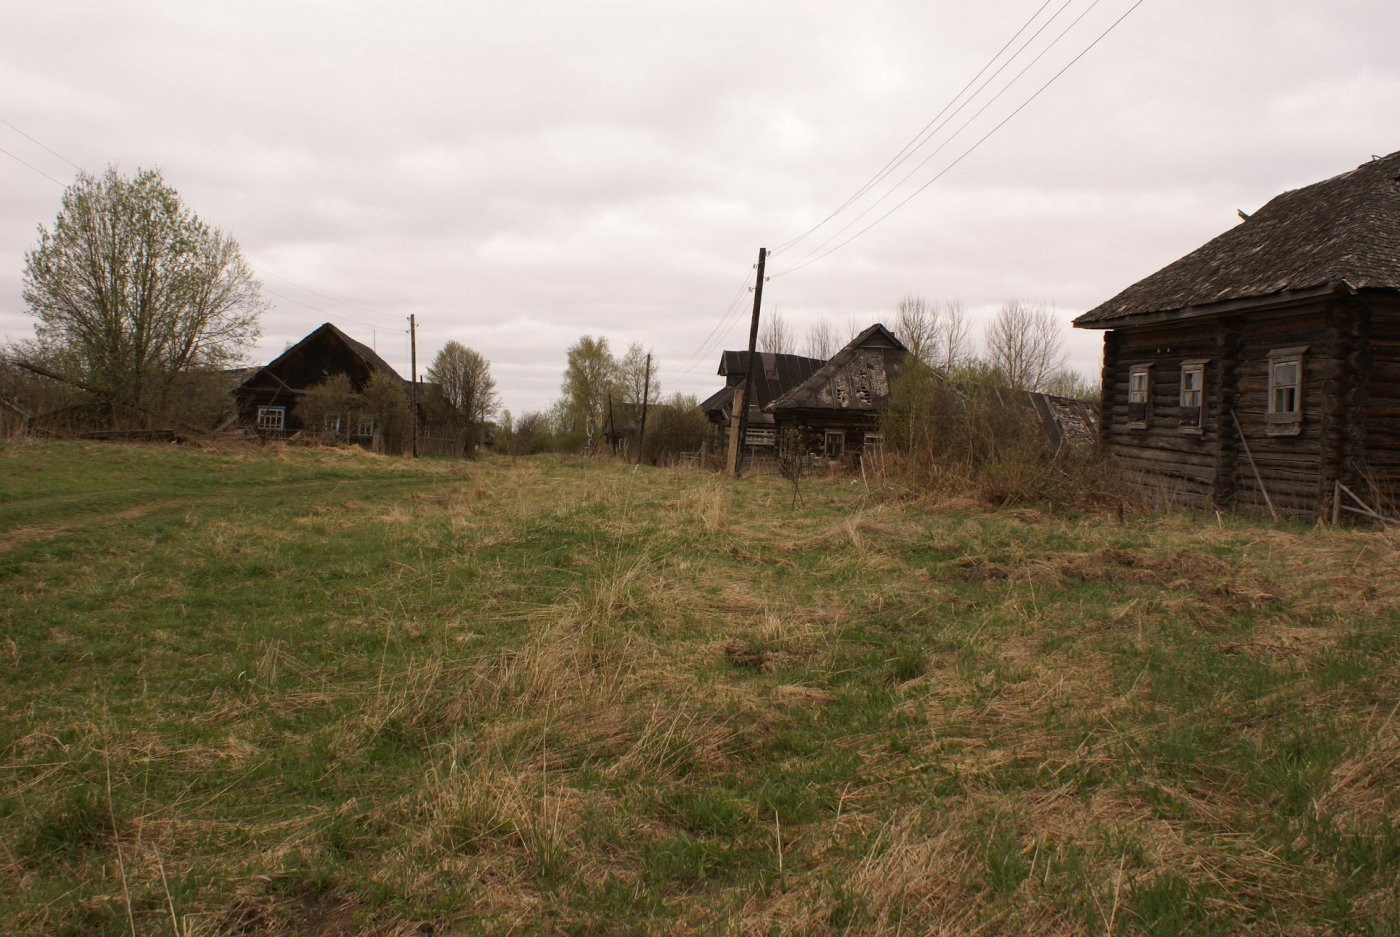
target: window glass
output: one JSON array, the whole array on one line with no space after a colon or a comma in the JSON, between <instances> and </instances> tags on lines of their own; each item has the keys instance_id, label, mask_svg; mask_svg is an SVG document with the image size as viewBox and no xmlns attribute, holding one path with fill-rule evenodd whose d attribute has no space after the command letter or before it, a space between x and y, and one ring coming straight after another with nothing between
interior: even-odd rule
<instances>
[{"instance_id":1,"label":"window glass","mask_svg":"<svg viewBox=\"0 0 1400 937\"><path fill-rule=\"evenodd\" d=\"M1129 423L1138 427L1145 427L1150 415L1151 397L1150 365L1133 365L1129 373L1128 402L1128 415Z\"/></svg>"},{"instance_id":2,"label":"window glass","mask_svg":"<svg viewBox=\"0 0 1400 937\"><path fill-rule=\"evenodd\" d=\"M1273 362L1271 373L1271 397L1270 412L1277 414L1295 414L1299 412L1299 363L1297 359L1281 359Z\"/></svg>"},{"instance_id":3,"label":"window glass","mask_svg":"<svg viewBox=\"0 0 1400 937\"><path fill-rule=\"evenodd\" d=\"M281 431L285 426L285 407L259 407L257 415L257 426L258 430Z\"/></svg>"},{"instance_id":4,"label":"window glass","mask_svg":"<svg viewBox=\"0 0 1400 937\"><path fill-rule=\"evenodd\" d=\"M1204 363L1199 361L1189 361L1182 364L1181 370L1179 404L1181 413L1180 426L1184 429L1200 429L1203 423L1204 379Z\"/></svg>"}]
</instances>

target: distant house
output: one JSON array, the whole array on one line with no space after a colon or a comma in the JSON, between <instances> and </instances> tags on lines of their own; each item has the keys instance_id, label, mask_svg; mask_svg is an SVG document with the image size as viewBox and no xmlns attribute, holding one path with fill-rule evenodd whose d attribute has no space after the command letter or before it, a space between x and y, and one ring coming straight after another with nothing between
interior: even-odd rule
<instances>
[{"instance_id":1,"label":"distant house","mask_svg":"<svg viewBox=\"0 0 1400 937\"><path fill-rule=\"evenodd\" d=\"M334 419L335 425L305 427L296 406L308 389L338 374L346 375L355 394L362 391L374 373L382 373L402 384L405 394L412 395L412 383L405 380L371 348L353 339L333 324L326 322L266 365L255 369L234 391L238 422L265 435L288 435L301 431L324 432L365 443L372 441L378 429L368 414L329 414L322 418L328 422Z\"/></svg>"},{"instance_id":2,"label":"distant house","mask_svg":"<svg viewBox=\"0 0 1400 937\"><path fill-rule=\"evenodd\" d=\"M853 460L880 440L879 417L889 398L891 387L900 376L908 351L901 341L881 323L864 330L829 360L814 370L799 383L767 403L764 409L773 422L774 431L781 437L789 430L799 434L802 445L830 461Z\"/></svg>"},{"instance_id":3,"label":"distant house","mask_svg":"<svg viewBox=\"0 0 1400 937\"><path fill-rule=\"evenodd\" d=\"M755 352L756 366L751 386L744 446L753 453L759 455L776 453L776 438L774 414L764 410L770 403L805 380L823 366L824 362L820 359L788 354ZM744 351L723 351L717 374L726 378L726 386L699 404L713 428L709 446L721 452L727 448L736 390L743 382L747 366L748 352Z\"/></svg>"},{"instance_id":4,"label":"distant house","mask_svg":"<svg viewBox=\"0 0 1400 937\"><path fill-rule=\"evenodd\" d=\"M1342 486L1374 506L1393 499L1400 476L1400 152L1324 181L1279 195L1225 233L1075 319L1076 327L1105 330L1102 376L1102 440L1104 447L1143 481L1178 502L1311 519L1327 514Z\"/></svg>"}]
</instances>

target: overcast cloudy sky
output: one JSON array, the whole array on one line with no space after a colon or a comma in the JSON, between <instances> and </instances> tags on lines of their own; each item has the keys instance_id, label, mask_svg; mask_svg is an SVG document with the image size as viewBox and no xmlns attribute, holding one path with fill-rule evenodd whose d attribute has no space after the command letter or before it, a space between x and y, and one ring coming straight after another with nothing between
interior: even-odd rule
<instances>
[{"instance_id":1,"label":"overcast cloudy sky","mask_svg":"<svg viewBox=\"0 0 1400 937\"><path fill-rule=\"evenodd\" d=\"M543 409L557 396L566 348L582 334L604 334L618 351L637 340L657 353L664 391L711 392L720 346L743 347L750 297L743 290L760 246L777 247L831 214L940 112L1025 24L1031 24L969 91L1010 62L873 195L770 263L765 302L799 332L823 316L842 330L885 318L903 293L961 302L979 322L1010 298L1050 305L1064 321L1071 365L1094 373L1101 335L1070 331L1068 320L1227 228L1277 192L1319 180L1400 148L1400 5L1391 0L1049 0L752 3L643 0L370 3L357 0L103 3L51 0L6 10L0 46L0 338L27 338L33 327L19 294L24 254L77 170L160 168L195 212L237 236L273 303L252 359L265 361L323 321L334 321L407 373L406 315L419 316L421 364L451 338L486 354L510 410ZM941 173L920 195L836 253L782 275L909 172L907 182L830 244L838 244Z\"/></svg>"}]
</instances>

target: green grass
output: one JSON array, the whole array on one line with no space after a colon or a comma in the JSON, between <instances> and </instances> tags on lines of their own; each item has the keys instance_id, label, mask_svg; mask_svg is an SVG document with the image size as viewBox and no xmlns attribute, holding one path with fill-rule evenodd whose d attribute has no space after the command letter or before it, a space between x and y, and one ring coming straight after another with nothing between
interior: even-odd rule
<instances>
[{"instance_id":1,"label":"green grass","mask_svg":"<svg viewBox=\"0 0 1400 937\"><path fill-rule=\"evenodd\" d=\"M809 479L797 510L785 485L561 458L413 462L323 449L199 450L40 442L0 447L0 933L245 935L433 933L950 933L1023 934L1400 933L1400 585L1396 534L1271 526L1242 519L1084 516L878 500L848 480Z\"/></svg>"}]
</instances>

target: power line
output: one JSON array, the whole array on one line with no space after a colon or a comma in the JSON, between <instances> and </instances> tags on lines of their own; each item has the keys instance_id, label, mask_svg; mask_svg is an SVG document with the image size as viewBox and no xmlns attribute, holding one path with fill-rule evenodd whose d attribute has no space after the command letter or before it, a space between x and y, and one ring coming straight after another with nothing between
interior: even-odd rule
<instances>
[{"instance_id":1,"label":"power line","mask_svg":"<svg viewBox=\"0 0 1400 937\"><path fill-rule=\"evenodd\" d=\"M0 117L0 123L11 128L13 130L51 154L81 172L85 171L82 166L75 163L8 121Z\"/></svg>"},{"instance_id":2,"label":"power line","mask_svg":"<svg viewBox=\"0 0 1400 937\"><path fill-rule=\"evenodd\" d=\"M677 368L678 373L690 373L712 351L712 341L717 335L722 336L723 332L734 320L737 311L743 311L740 301L746 291L750 274L746 270L733 297L711 331L692 354L686 357Z\"/></svg>"},{"instance_id":3,"label":"power line","mask_svg":"<svg viewBox=\"0 0 1400 937\"><path fill-rule=\"evenodd\" d=\"M325 315L330 315L326 310L278 292L263 285L262 290L271 295L318 313ZM353 323L376 331L380 328L386 328L381 324L370 323L341 316L336 316L340 321Z\"/></svg>"},{"instance_id":4,"label":"power line","mask_svg":"<svg viewBox=\"0 0 1400 937\"><path fill-rule=\"evenodd\" d=\"M280 275L258 267L250 263L249 266L264 276L269 276L316 296L336 304L396 321L398 316L375 309L349 302L312 289ZM81 172L85 171L82 167L7 120L0 118L0 123L10 128L54 156ZM28 168L61 186L67 185L51 176L7 150L0 148L0 152L10 157ZM323 311L307 304L278 293L264 287L266 291L283 299L301 305L319 312ZM382 326L368 326L376 329ZM346 321L356 321L342 317Z\"/></svg>"},{"instance_id":5,"label":"power line","mask_svg":"<svg viewBox=\"0 0 1400 937\"><path fill-rule=\"evenodd\" d=\"M397 320L402 317L346 301L320 292L250 263L250 267L262 274L281 281L304 291L333 303L390 319Z\"/></svg>"},{"instance_id":6,"label":"power line","mask_svg":"<svg viewBox=\"0 0 1400 937\"><path fill-rule=\"evenodd\" d=\"M0 148L0 153L3 153L22 165L60 186L65 186L66 184L51 176L47 173L7 150Z\"/></svg>"},{"instance_id":7,"label":"power line","mask_svg":"<svg viewBox=\"0 0 1400 937\"><path fill-rule=\"evenodd\" d=\"M824 241L800 260L796 266L801 266L806 261L819 253L892 195L921 169L955 140L1012 87L1094 9L1098 6L1101 0L1094 0L1088 7L1009 81L977 110L969 119L916 165L913 169ZM1049 25L1073 0L1068 0L1044 26ZM988 83L1003 70L1004 66L989 78ZM961 111L961 106L950 118ZM977 93L987 86L985 82ZM1017 55L1027 47L1023 46Z\"/></svg>"},{"instance_id":8,"label":"power line","mask_svg":"<svg viewBox=\"0 0 1400 937\"><path fill-rule=\"evenodd\" d=\"M892 157L872 177L822 220L798 236L780 244L770 254L789 249L799 243L834 218L861 197L924 144L920 140L948 109L952 106L1040 15L1054 0L1046 0L982 67L943 107L931 120L927 123ZM1002 69L1024 50L1024 46L1002 65Z\"/></svg>"},{"instance_id":9,"label":"power line","mask_svg":"<svg viewBox=\"0 0 1400 937\"><path fill-rule=\"evenodd\" d=\"M937 181L985 142L1033 101L1098 44L1146 0L1138 0L1088 45L1057 72L1029 97L948 165L922 185L868 225L829 249L814 255L810 254L799 263L772 276L777 277L784 276L815 263L846 246L882 222ZM1066 31L1073 28L1073 23Z\"/></svg>"}]
</instances>

